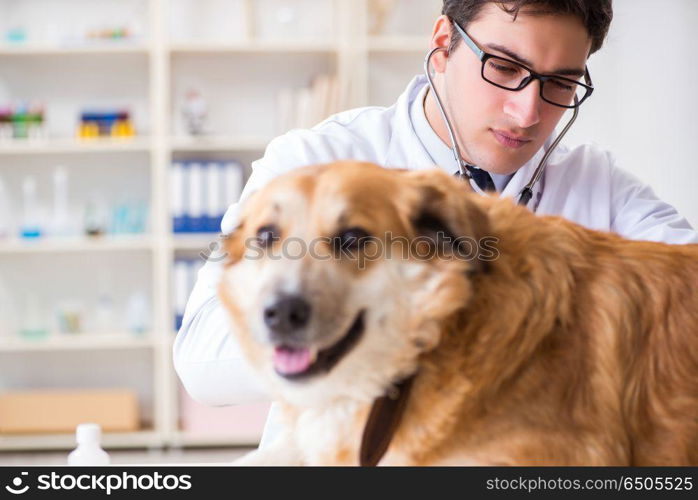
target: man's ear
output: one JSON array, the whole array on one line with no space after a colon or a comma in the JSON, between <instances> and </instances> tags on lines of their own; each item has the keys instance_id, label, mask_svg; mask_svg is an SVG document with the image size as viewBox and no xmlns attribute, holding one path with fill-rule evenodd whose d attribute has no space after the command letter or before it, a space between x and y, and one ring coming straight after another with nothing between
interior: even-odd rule
<instances>
[{"instance_id":1,"label":"man's ear","mask_svg":"<svg viewBox=\"0 0 698 500\"><path fill-rule=\"evenodd\" d=\"M432 58L431 68L438 73L442 73L445 71L448 54L448 50L451 40L453 28L449 19L446 15L442 15L437 18L433 27L430 45L430 51L438 47L444 49L437 52Z\"/></svg>"},{"instance_id":2,"label":"man's ear","mask_svg":"<svg viewBox=\"0 0 698 500\"><path fill-rule=\"evenodd\" d=\"M405 172L405 175L413 185L413 192L417 194L411 197L410 222L416 236L423 236L438 242L445 236L447 241L455 242L452 250L460 255L471 255L476 266L473 270L484 270L486 262L480 259L480 248L483 238L490 236L490 224L488 215L475 201L477 196L467 182L453 177L438 169Z\"/></svg>"}]
</instances>

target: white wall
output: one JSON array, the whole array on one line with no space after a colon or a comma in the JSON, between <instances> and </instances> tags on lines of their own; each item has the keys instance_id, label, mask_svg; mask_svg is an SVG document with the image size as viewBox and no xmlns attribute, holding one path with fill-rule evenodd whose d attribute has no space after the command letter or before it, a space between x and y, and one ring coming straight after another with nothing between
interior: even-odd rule
<instances>
[{"instance_id":1,"label":"white wall","mask_svg":"<svg viewBox=\"0 0 698 500\"><path fill-rule=\"evenodd\" d=\"M673 204L694 226L698 228L698 172L696 154L698 139L698 34L698 0L614 0L614 20L605 46L589 59L589 67L596 89L592 98L581 107L579 119L565 140L569 145L592 141L613 152L622 168L632 172L651 185L662 199Z\"/></svg>"}]
</instances>

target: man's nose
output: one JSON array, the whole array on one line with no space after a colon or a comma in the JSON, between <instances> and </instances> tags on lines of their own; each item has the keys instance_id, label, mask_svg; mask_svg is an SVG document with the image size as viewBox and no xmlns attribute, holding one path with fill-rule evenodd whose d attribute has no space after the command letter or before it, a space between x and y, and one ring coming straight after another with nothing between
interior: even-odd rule
<instances>
[{"instance_id":1,"label":"man's nose","mask_svg":"<svg viewBox=\"0 0 698 500\"><path fill-rule=\"evenodd\" d=\"M540 107L542 99L540 97L540 81L534 80L523 89L515 92L509 92L504 107L504 112L514 120L517 126L524 129L536 125L540 120Z\"/></svg>"},{"instance_id":2,"label":"man's nose","mask_svg":"<svg viewBox=\"0 0 698 500\"><path fill-rule=\"evenodd\" d=\"M303 297L296 295L291 296L284 296L279 298L265 308L263 312L264 322L273 334L281 336L286 336L296 332L306 327L309 322L311 315L311 305Z\"/></svg>"}]
</instances>

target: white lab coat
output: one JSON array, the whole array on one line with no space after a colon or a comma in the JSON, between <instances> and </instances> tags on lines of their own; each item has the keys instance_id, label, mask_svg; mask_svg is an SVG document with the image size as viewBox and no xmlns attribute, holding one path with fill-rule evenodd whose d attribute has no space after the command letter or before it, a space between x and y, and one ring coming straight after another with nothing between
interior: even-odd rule
<instances>
[{"instance_id":1,"label":"white lab coat","mask_svg":"<svg viewBox=\"0 0 698 500\"><path fill-rule=\"evenodd\" d=\"M631 239L659 241L670 243L698 243L698 235L674 208L658 199L650 188L628 173L618 168L611 154L589 144L568 149L562 143L552 155L529 205L536 213L560 215L589 228L614 232ZM434 169L431 158L416 136L409 115L410 105L427 81L424 76L413 79L394 105L388 108L374 107L355 109L334 115L310 130L293 130L275 139L268 145L264 157L252 164L253 172L242 194L241 203L271 179L301 166L324 163L342 159L353 159L372 162L389 168ZM203 267L188 303L183 322L174 346L174 365L187 391L197 400L213 405L237 404L261 400L266 396L243 360L233 337L229 333L229 322L216 296L216 289L221 269L221 263L209 261ZM500 196L516 197L531 176L543 154L542 149L511 178ZM230 207L223 220L222 231L228 233L235 227L239 203ZM455 160L453 165L440 165L449 172L456 171ZM543 148L550 146L550 138Z\"/></svg>"}]
</instances>

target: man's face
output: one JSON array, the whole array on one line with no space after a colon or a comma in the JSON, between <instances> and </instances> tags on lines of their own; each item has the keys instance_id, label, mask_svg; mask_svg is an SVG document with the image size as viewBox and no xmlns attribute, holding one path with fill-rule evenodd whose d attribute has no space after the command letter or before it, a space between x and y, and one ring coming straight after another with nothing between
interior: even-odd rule
<instances>
[{"instance_id":1,"label":"man's face","mask_svg":"<svg viewBox=\"0 0 698 500\"><path fill-rule=\"evenodd\" d=\"M565 111L540 99L540 82L535 80L521 91L509 91L493 86L481 77L481 60L460 40L458 45L445 62L445 72L439 76L438 87L445 101L448 114L456 130L462 154L465 160L493 173L508 174L515 171L532 158L551 134ZM538 73L555 74L558 70L576 68L583 70L591 45L591 40L582 22L574 16L528 14L522 10L515 19L492 2L483 7L477 19L465 29L478 46L486 52L521 62Z\"/></svg>"}]
</instances>

